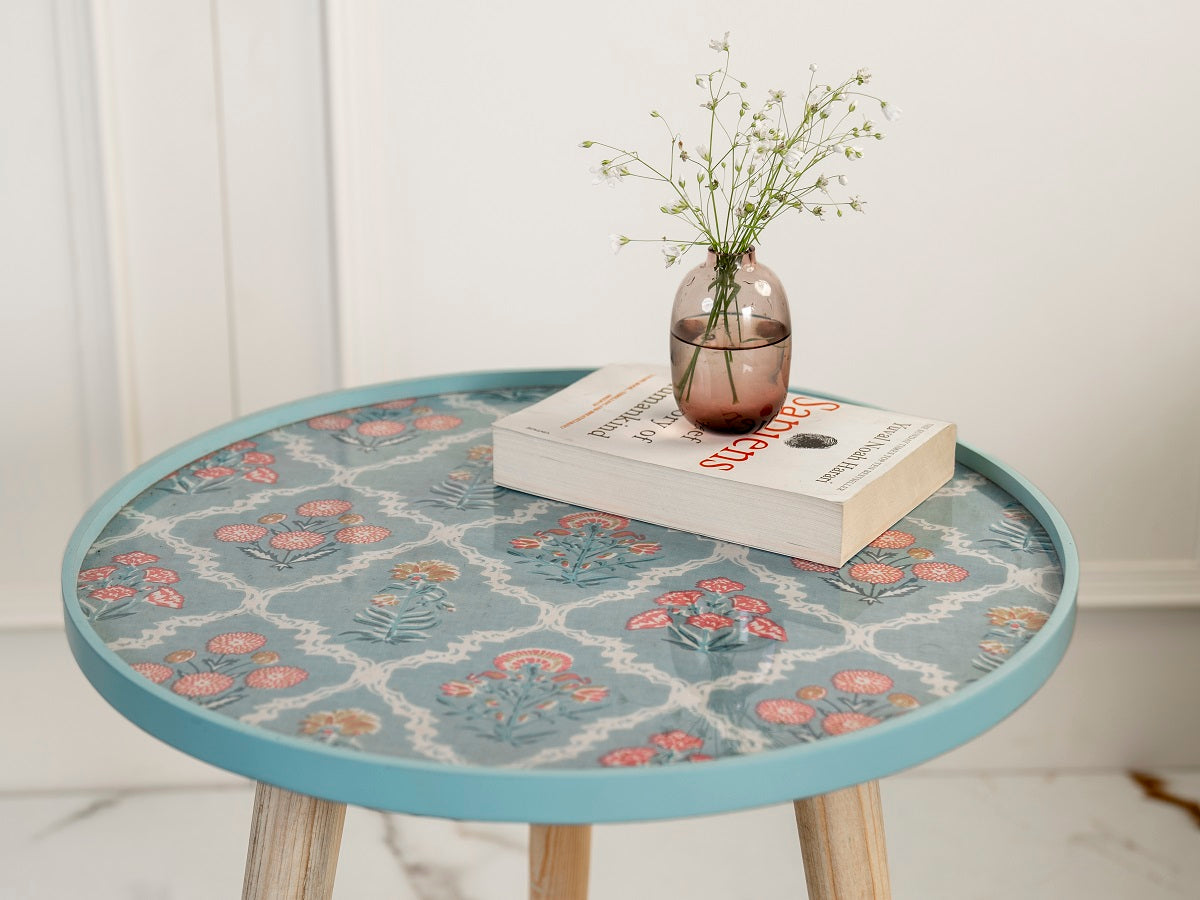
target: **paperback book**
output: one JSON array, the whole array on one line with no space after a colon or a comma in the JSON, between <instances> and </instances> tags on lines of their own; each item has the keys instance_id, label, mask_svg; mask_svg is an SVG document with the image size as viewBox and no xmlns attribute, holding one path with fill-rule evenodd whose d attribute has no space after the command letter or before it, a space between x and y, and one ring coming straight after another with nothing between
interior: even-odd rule
<instances>
[{"instance_id":1,"label":"paperback book","mask_svg":"<svg viewBox=\"0 0 1200 900\"><path fill-rule=\"evenodd\" d=\"M498 420L493 429L495 483L527 493L838 567L945 484L953 474L956 434L954 424L791 392L777 417L756 431L740 435L721 434L693 427L677 408L667 367L622 364L604 367L523 410Z\"/></svg>"}]
</instances>

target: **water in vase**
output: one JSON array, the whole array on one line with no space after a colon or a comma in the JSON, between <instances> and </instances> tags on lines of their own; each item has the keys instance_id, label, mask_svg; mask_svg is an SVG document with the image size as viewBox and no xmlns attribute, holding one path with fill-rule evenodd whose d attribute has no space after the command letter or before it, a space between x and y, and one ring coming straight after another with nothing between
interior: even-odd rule
<instances>
[{"instance_id":1,"label":"water in vase","mask_svg":"<svg viewBox=\"0 0 1200 900\"><path fill-rule=\"evenodd\" d=\"M728 433L744 433L756 430L778 413L786 397L791 350L790 328L771 318L739 316L734 329L721 326L709 331L710 316L698 315L676 320L671 330L671 369L677 403L688 420L710 430Z\"/></svg>"}]
</instances>

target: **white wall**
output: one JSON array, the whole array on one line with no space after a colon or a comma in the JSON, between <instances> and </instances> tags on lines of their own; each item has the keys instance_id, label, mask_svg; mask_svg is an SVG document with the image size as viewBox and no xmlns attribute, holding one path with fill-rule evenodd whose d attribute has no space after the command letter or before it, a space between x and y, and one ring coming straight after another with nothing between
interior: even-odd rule
<instances>
[{"instance_id":1,"label":"white wall","mask_svg":"<svg viewBox=\"0 0 1200 900\"><path fill-rule=\"evenodd\" d=\"M980 5L938 0L867 0L835 9L753 0L738 5L698 0L685 6L614 0L601 10L552 2L434 4L415 14L407 5L333 0L332 96L355 98L334 113L339 233L372 234L371 252L341 251L345 377L352 383L459 369L577 365L665 357L666 312L681 270L663 270L657 249L632 246L611 258L609 232L656 238L667 225L648 182L593 187L587 169L600 158L575 147L585 137L662 154L662 128L647 112L661 109L694 145L702 95L691 79L718 61L706 42L730 29L735 69L760 99L767 88L803 89L811 60L832 78L870 65L874 88L906 113L850 172L870 212L838 221L779 220L761 243L760 257L785 279L797 333L793 383L957 421L963 438L1011 463L1046 491L1075 530L1085 561L1083 604L1195 604L1200 597L1200 418L1196 396L1200 373L1200 279L1193 258L1200 217L1200 172L1189 157L1200 127L1181 102L1197 87L1190 65L1200 12L1192 5L1024 1Z\"/></svg>"},{"instance_id":2,"label":"white wall","mask_svg":"<svg viewBox=\"0 0 1200 900\"><path fill-rule=\"evenodd\" d=\"M333 311L321 11L314 2L126 2L122 0L17 0L0 5L0 93L5 109L0 197L0 293L7 352L0 354L0 400L5 427L0 457L0 504L20 513L22 523L0 547L0 628L58 622L57 568L69 531L88 504L124 471L192 434L243 413L336 386L337 344Z\"/></svg>"}]
</instances>

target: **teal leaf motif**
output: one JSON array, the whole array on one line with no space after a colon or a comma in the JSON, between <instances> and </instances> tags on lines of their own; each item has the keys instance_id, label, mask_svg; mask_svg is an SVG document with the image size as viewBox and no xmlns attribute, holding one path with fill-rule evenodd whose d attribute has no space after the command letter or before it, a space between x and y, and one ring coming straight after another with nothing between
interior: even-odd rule
<instances>
[{"instance_id":1,"label":"teal leaf motif","mask_svg":"<svg viewBox=\"0 0 1200 900\"><path fill-rule=\"evenodd\" d=\"M1010 507L1005 513L1006 517L1013 517L989 526L989 531L997 537L982 540L978 543L995 545L1016 552L1034 554L1043 553L1056 558L1057 554L1053 543L1043 526L1036 519L1020 517L1024 509L1014 510Z\"/></svg>"},{"instance_id":2,"label":"teal leaf motif","mask_svg":"<svg viewBox=\"0 0 1200 900\"><path fill-rule=\"evenodd\" d=\"M494 669L468 675L465 680L442 684L439 700L448 715L463 717L472 731L490 739L516 747L526 746L554 735L563 720L575 721L606 708L610 701L609 689L571 671L573 660L568 654L550 650L532 648L502 653L493 660Z\"/></svg>"},{"instance_id":3,"label":"teal leaf motif","mask_svg":"<svg viewBox=\"0 0 1200 900\"><path fill-rule=\"evenodd\" d=\"M338 552L339 548L331 543L318 547L310 551L300 553L292 557L289 561L293 563L313 560Z\"/></svg>"},{"instance_id":4,"label":"teal leaf motif","mask_svg":"<svg viewBox=\"0 0 1200 900\"><path fill-rule=\"evenodd\" d=\"M356 614L353 622L364 627L341 632L341 636L367 642L394 645L427 640L434 629L442 624L442 613L455 611L446 592L437 582L451 581L458 577L458 570L446 563L426 561L417 563L402 563L393 569L393 580L384 590L373 598L370 605Z\"/></svg>"},{"instance_id":5,"label":"teal leaf motif","mask_svg":"<svg viewBox=\"0 0 1200 900\"><path fill-rule=\"evenodd\" d=\"M611 514L591 511L570 514L559 519L559 527L544 530L512 540L509 553L517 557L519 562L531 564L535 571L554 581L586 587L612 579L640 564L660 558L661 544L646 540L645 535L626 530L630 520Z\"/></svg>"},{"instance_id":6,"label":"teal leaf motif","mask_svg":"<svg viewBox=\"0 0 1200 900\"><path fill-rule=\"evenodd\" d=\"M469 449L463 464L450 473L440 482L431 486L430 491L433 497L416 501L416 505L430 505L444 508L464 510L494 508L495 496L508 490L496 485L492 477L492 447L487 445L480 445Z\"/></svg>"}]
</instances>

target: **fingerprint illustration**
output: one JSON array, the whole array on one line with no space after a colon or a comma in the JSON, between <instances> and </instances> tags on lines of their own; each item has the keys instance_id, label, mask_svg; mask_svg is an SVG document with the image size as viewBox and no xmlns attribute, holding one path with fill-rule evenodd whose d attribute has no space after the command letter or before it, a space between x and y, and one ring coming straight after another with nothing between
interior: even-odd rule
<instances>
[{"instance_id":1,"label":"fingerprint illustration","mask_svg":"<svg viewBox=\"0 0 1200 900\"><path fill-rule=\"evenodd\" d=\"M800 449L822 449L831 447L837 444L836 438L827 435L812 433L800 433L789 438L785 443L790 447Z\"/></svg>"}]
</instances>

